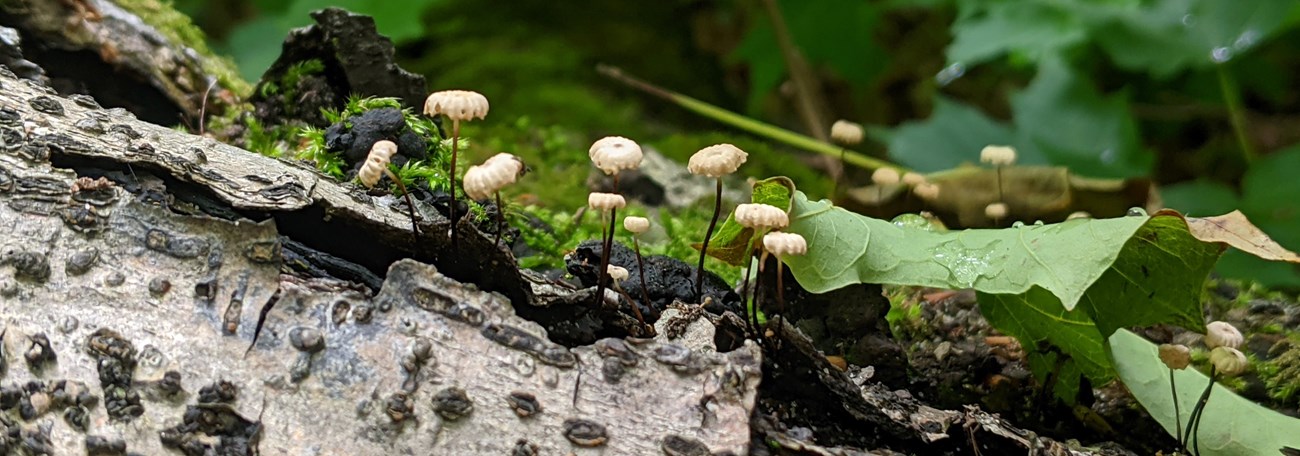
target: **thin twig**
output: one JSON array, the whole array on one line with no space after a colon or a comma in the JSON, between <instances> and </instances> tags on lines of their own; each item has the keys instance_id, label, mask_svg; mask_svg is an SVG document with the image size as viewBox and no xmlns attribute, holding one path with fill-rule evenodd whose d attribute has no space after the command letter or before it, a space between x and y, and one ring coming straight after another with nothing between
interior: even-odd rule
<instances>
[{"instance_id":1,"label":"thin twig","mask_svg":"<svg viewBox=\"0 0 1300 456\"><path fill-rule=\"evenodd\" d=\"M763 5L772 24L774 34L794 86L795 96L795 108L810 133L820 141L826 142L829 138L825 120L822 116L822 108L826 106L815 75L811 70L801 52L795 44L780 9L774 0L763 0Z\"/></svg>"}]
</instances>

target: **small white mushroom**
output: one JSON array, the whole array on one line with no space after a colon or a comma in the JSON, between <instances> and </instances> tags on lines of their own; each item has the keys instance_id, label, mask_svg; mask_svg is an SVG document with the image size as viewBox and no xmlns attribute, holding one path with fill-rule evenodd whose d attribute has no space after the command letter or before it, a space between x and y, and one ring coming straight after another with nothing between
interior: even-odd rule
<instances>
[{"instance_id":1,"label":"small white mushroom","mask_svg":"<svg viewBox=\"0 0 1300 456\"><path fill-rule=\"evenodd\" d=\"M1186 368L1191 362L1190 351L1187 346L1179 344L1161 344L1159 347L1159 357L1164 364L1170 369L1179 370Z\"/></svg>"},{"instance_id":2,"label":"small white mushroom","mask_svg":"<svg viewBox=\"0 0 1300 456\"><path fill-rule=\"evenodd\" d=\"M1008 206L1004 203L993 203L986 206L984 211L986 216L991 219L998 220L1007 216L1008 212Z\"/></svg>"},{"instance_id":3,"label":"small white mushroom","mask_svg":"<svg viewBox=\"0 0 1300 456\"><path fill-rule=\"evenodd\" d=\"M883 186L894 185L900 183L900 175L897 169L886 167L881 167L874 171L871 177L872 181L877 185Z\"/></svg>"},{"instance_id":4,"label":"small white mushroom","mask_svg":"<svg viewBox=\"0 0 1300 456\"><path fill-rule=\"evenodd\" d=\"M850 146L856 145L861 143L864 137L864 128L859 124L845 120L838 120L832 124L830 133L832 140L841 145Z\"/></svg>"},{"instance_id":5,"label":"small white mushroom","mask_svg":"<svg viewBox=\"0 0 1300 456\"><path fill-rule=\"evenodd\" d=\"M1213 349L1219 347L1239 348L1244 341L1243 335L1233 326L1227 322L1219 321L1215 321L1207 324L1207 331L1204 340L1207 347Z\"/></svg>"},{"instance_id":6,"label":"small white mushroom","mask_svg":"<svg viewBox=\"0 0 1300 456\"><path fill-rule=\"evenodd\" d=\"M798 256L805 255L807 251L807 246L805 238L798 234L782 232L777 231L766 234L763 238L763 243L765 251L775 256L779 259L788 256Z\"/></svg>"},{"instance_id":7,"label":"small white mushroom","mask_svg":"<svg viewBox=\"0 0 1300 456\"><path fill-rule=\"evenodd\" d=\"M926 182L914 187L913 192L919 197L926 200L934 200L938 198L940 193L940 186L934 183Z\"/></svg>"},{"instance_id":8,"label":"small white mushroom","mask_svg":"<svg viewBox=\"0 0 1300 456\"><path fill-rule=\"evenodd\" d=\"M646 217L629 216L624 218L623 224L625 229L635 235L643 233L649 230L650 226L650 222Z\"/></svg>"},{"instance_id":9,"label":"small white mushroom","mask_svg":"<svg viewBox=\"0 0 1300 456\"><path fill-rule=\"evenodd\" d=\"M448 90L431 93L427 98L424 107L424 114L431 116L442 115L454 121L465 121L485 118L489 110L489 103L485 96L473 91L457 90Z\"/></svg>"},{"instance_id":10,"label":"small white mushroom","mask_svg":"<svg viewBox=\"0 0 1300 456\"><path fill-rule=\"evenodd\" d=\"M639 167L643 158L642 149L637 143L624 137L610 136L601 139L593 143L589 150L589 157L597 168L602 170L606 175L613 175L624 169L635 169Z\"/></svg>"},{"instance_id":11,"label":"small white mushroom","mask_svg":"<svg viewBox=\"0 0 1300 456\"><path fill-rule=\"evenodd\" d=\"M744 227L760 230L781 229L788 226L789 220L788 214L783 210L772 205L753 203L739 204L735 210L734 216L737 223Z\"/></svg>"},{"instance_id":12,"label":"small white mushroom","mask_svg":"<svg viewBox=\"0 0 1300 456\"><path fill-rule=\"evenodd\" d=\"M732 174L747 160L747 153L731 144L718 144L701 149L690 157L688 164L688 171L693 174L716 178Z\"/></svg>"},{"instance_id":13,"label":"small white mushroom","mask_svg":"<svg viewBox=\"0 0 1300 456\"><path fill-rule=\"evenodd\" d=\"M922 184L926 183L927 181L924 175L914 172L905 172L902 176L901 181L908 186L915 187Z\"/></svg>"},{"instance_id":14,"label":"small white mushroom","mask_svg":"<svg viewBox=\"0 0 1300 456\"><path fill-rule=\"evenodd\" d=\"M368 188L373 188L384 174L392 173L388 169L391 158L398 150L397 145L390 141L382 140L374 143L365 161L362 165L358 172L358 179Z\"/></svg>"},{"instance_id":15,"label":"small white mushroom","mask_svg":"<svg viewBox=\"0 0 1300 456\"><path fill-rule=\"evenodd\" d=\"M997 166L1011 165L1016 161L1017 155L1015 149L1009 146L988 145L982 149L980 155L980 162L987 163Z\"/></svg>"},{"instance_id":16,"label":"small white mushroom","mask_svg":"<svg viewBox=\"0 0 1300 456\"><path fill-rule=\"evenodd\" d=\"M629 273L626 268L621 267L616 265L609 265L607 268L606 273L614 280L616 284L621 282L625 280L629 277Z\"/></svg>"},{"instance_id":17,"label":"small white mushroom","mask_svg":"<svg viewBox=\"0 0 1300 456\"><path fill-rule=\"evenodd\" d=\"M466 195L475 200L480 200L491 196L506 186L514 183L524 169L524 164L518 157L507 153L498 153L480 165L471 166L465 173L463 180L463 187Z\"/></svg>"},{"instance_id":18,"label":"small white mushroom","mask_svg":"<svg viewBox=\"0 0 1300 456\"><path fill-rule=\"evenodd\" d=\"M1235 376L1243 373L1246 369L1249 363L1244 354L1235 348L1224 346L1219 346L1210 351L1209 359L1217 372L1226 376Z\"/></svg>"},{"instance_id":19,"label":"small white mushroom","mask_svg":"<svg viewBox=\"0 0 1300 456\"><path fill-rule=\"evenodd\" d=\"M603 212L615 209L623 209L626 205L626 200L622 195L611 193L591 192L588 198L588 206L593 209Z\"/></svg>"}]
</instances>

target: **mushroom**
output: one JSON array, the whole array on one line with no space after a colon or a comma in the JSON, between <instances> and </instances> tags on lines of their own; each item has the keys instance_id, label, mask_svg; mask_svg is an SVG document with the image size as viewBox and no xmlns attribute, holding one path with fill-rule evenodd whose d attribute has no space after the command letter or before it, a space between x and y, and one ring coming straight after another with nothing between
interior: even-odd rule
<instances>
[{"instance_id":1,"label":"mushroom","mask_svg":"<svg viewBox=\"0 0 1300 456\"><path fill-rule=\"evenodd\" d=\"M877 187L877 199L876 204L879 205L883 204L883 193L884 187L896 185L901 181L899 170L887 167L882 167L875 170L870 178Z\"/></svg>"},{"instance_id":2,"label":"mushroom","mask_svg":"<svg viewBox=\"0 0 1300 456\"><path fill-rule=\"evenodd\" d=\"M650 222L646 217L629 216L624 218L624 228L632 234L632 239L638 264L638 270L644 302L649 306L651 302L648 295L648 287L645 278L645 265L639 247L639 235L647 231L650 226Z\"/></svg>"},{"instance_id":3,"label":"mushroom","mask_svg":"<svg viewBox=\"0 0 1300 456\"><path fill-rule=\"evenodd\" d=\"M839 166L833 169L833 174L834 187L831 194L834 197L838 196L844 174L844 159L848 147L855 146L861 143L865 135L863 127L857 123L841 119L833 123L831 127L830 134L831 140L842 146L839 158Z\"/></svg>"},{"instance_id":4,"label":"mushroom","mask_svg":"<svg viewBox=\"0 0 1300 456\"><path fill-rule=\"evenodd\" d=\"M1001 173L1002 167L1013 165L1016 160L1017 155L1015 149L1009 146L1003 146L989 145L982 149L980 155L980 162L995 165L997 175L998 199L1000 203L1004 200Z\"/></svg>"},{"instance_id":5,"label":"mushroom","mask_svg":"<svg viewBox=\"0 0 1300 456\"><path fill-rule=\"evenodd\" d=\"M524 163L517 156L506 153L498 153L480 165L471 166L465 173L463 180L463 188L466 194L470 199L479 200L486 198L490 195L494 195L497 206L498 228L494 241L494 245L499 243L501 234L504 229L504 208L501 202L499 190L504 187L515 182L525 171Z\"/></svg>"},{"instance_id":6,"label":"mushroom","mask_svg":"<svg viewBox=\"0 0 1300 456\"><path fill-rule=\"evenodd\" d=\"M1004 203L998 202L996 203L992 203L986 206L984 211L986 216L994 221L995 224L1000 223L1001 220L1006 217L1009 211L1008 206Z\"/></svg>"},{"instance_id":7,"label":"mushroom","mask_svg":"<svg viewBox=\"0 0 1300 456\"><path fill-rule=\"evenodd\" d=\"M714 211L703 242L697 267L694 294L697 299L702 301L702 288L704 269L704 259L707 254L709 242L715 228L721 208L722 196L722 177L734 173L747 159L747 153L733 145L724 143L711 146L702 149L695 153L688 161L688 173L715 178L716 184L716 190Z\"/></svg>"},{"instance_id":8,"label":"mushroom","mask_svg":"<svg viewBox=\"0 0 1300 456\"><path fill-rule=\"evenodd\" d=\"M589 156L593 163L604 173L613 177L613 194L617 196L620 170L635 169L641 164L643 156L640 146L636 142L623 137L611 136L595 141L589 149ZM611 208L608 228L603 227L601 269L607 269L609 253L612 247L616 218L616 208ZM605 285L604 275L598 277L597 300L602 295Z\"/></svg>"},{"instance_id":9,"label":"mushroom","mask_svg":"<svg viewBox=\"0 0 1300 456\"><path fill-rule=\"evenodd\" d=\"M627 300L632 309L635 316L640 324L643 331L647 331L653 334L653 328L647 325L637 303L631 299L621 286L621 282L629 277L629 273L625 268L614 265L608 265L605 272L611 279L615 290L625 299Z\"/></svg>"},{"instance_id":10,"label":"mushroom","mask_svg":"<svg viewBox=\"0 0 1300 456\"><path fill-rule=\"evenodd\" d=\"M789 220L788 214L783 210L774 206L765 204L746 203L738 205L734 212L734 217L737 223L743 227L752 229L754 233L752 239L762 239L766 232L773 229L782 229L788 226ZM756 331L758 326L758 313L756 305L750 310L748 295L750 288L748 283L753 262L749 260L743 277L742 292L742 303L748 312L746 322L752 325L751 329ZM746 252L746 259L752 254L752 248L750 252ZM754 288L760 288L757 279Z\"/></svg>"},{"instance_id":11,"label":"mushroom","mask_svg":"<svg viewBox=\"0 0 1300 456\"><path fill-rule=\"evenodd\" d=\"M801 256L806 254L807 250L806 240L800 234L779 232L766 233L763 238L763 253L760 260L760 272L768 254L776 256L778 261L776 275L777 282L776 290L778 309L778 314L784 313L783 286L783 263L785 258L791 256ZM781 339L780 332L784 324L778 324L778 332L777 341Z\"/></svg>"},{"instance_id":12,"label":"mushroom","mask_svg":"<svg viewBox=\"0 0 1300 456\"><path fill-rule=\"evenodd\" d=\"M370 152L358 171L357 177L365 187L369 189L374 187L383 175L387 175L401 190L408 206L409 213L412 223L413 235L418 243L419 233L414 211L414 206L409 194L402 181L389 168L391 157L397 152L398 148L396 144L387 140L380 140L373 144Z\"/></svg>"},{"instance_id":13,"label":"mushroom","mask_svg":"<svg viewBox=\"0 0 1300 456\"><path fill-rule=\"evenodd\" d=\"M614 193L591 192L588 198L588 204L589 208L599 211L601 215L602 229L602 246L600 271L607 269L609 265L609 257L612 246L609 241L612 237L613 225L613 219L616 215L616 210L627 206L624 196ZM597 302L604 296L605 288L605 274L598 274L596 298ZM611 220L607 226L604 221L607 212Z\"/></svg>"},{"instance_id":14,"label":"mushroom","mask_svg":"<svg viewBox=\"0 0 1300 456\"><path fill-rule=\"evenodd\" d=\"M423 112L431 117L441 115L453 121L452 155L449 167L449 175L452 182L450 192L449 219L451 223L452 246L456 246L456 220L457 198L454 184L459 142L459 122L485 118L489 110L489 102L484 96L476 92L460 90L449 90L431 93L426 100Z\"/></svg>"}]
</instances>

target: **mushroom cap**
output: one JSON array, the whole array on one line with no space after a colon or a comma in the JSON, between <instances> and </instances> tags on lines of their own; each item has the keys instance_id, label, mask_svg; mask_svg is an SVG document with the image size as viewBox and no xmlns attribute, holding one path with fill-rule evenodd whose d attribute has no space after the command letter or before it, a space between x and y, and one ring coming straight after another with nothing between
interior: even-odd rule
<instances>
[{"instance_id":1,"label":"mushroom cap","mask_svg":"<svg viewBox=\"0 0 1300 456\"><path fill-rule=\"evenodd\" d=\"M1218 373L1228 376L1234 376L1243 373L1246 369L1249 363L1244 354L1235 348L1224 346L1219 346L1210 351L1209 358L1210 362Z\"/></svg>"},{"instance_id":2,"label":"mushroom cap","mask_svg":"<svg viewBox=\"0 0 1300 456\"><path fill-rule=\"evenodd\" d=\"M381 140L373 144L369 154L359 170L357 177L367 188L373 188L377 183L386 170L392 156L397 152L398 148L396 144L387 140Z\"/></svg>"},{"instance_id":3,"label":"mushroom cap","mask_svg":"<svg viewBox=\"0 0 1300 456\"><path fill-rule=\"evenodd\" d=\"M620 209L626 206L626 201L623 195L612 193L591 192L588 198L588 204L591 209L602 211L608 211L612 209Z\"/></svg>"},{"instance_id":4,"label":"mushroom cap","mask_svg":"<svg viewBox=\"0 0 1300 456\"><path fill-rule=\"evenodd\" d=\"M642 161L643 155L641 147L635 142L623 137L611 136L600 139L593 143L589 150L589 156L596 167L600 169L607 175L613 175L624 169L635 169L639 167Z\"/></svg>"},{"instance_id":5,"label":"mushroom cap","mask_svg":"<svg viewBox=\"0 0 1300 456\"><path fill-rule=\"evenodd\" d=\"M906 185L914 187L928 182L924 175L914 172L904 172L900 180Z\"/></svg>"},{"instance_id":6,"label":"mushroom cap","mask_svg":"<svg viewBox=\"0 0 1300 456\"><path fill-rule=\"evenodd\" d=\"M734 216L737 223L744 227L755 229L782 229L789 225L789 218L787 213L779 208L771 205L758 203L747 203L738 205L735 210Z\"/></svg>"},{"instance_id":7,"label":"mushroom cap","mask_svg":"<svg viewBox=\"0 0 1300 456\"><path fill-rule=\"evenodd\" d=\"M630 276L628 270L622 267L614 265L607 265L607 273L615 282L619 282L625 280Z\"/></svg>"},{"instance_id":8,"label":"mushroom cap","mask_svg":"<svg viewBox=\"0 0 1300 456\"><path fill-rule=\"evenodd\" d=\"M999 202L997 203L993 203L986 206L984 212L986 216L991 219L1000 219L1006 217L1009 211L1008 206L1004 203Z\"/></svg>"},{"instance_id":9,"label":"mushroom cap","mask_svg":"<svg viewBox=\"0 0 1300 456\"><path fill-rule=\"evenodd\" d=\"M626 230L634 234L640 234L646 232L650 226L650 220L644 217L629 216L624 218L623 224Z\"/></svg>"},{"instance_id":10,"label":"mushroom cap","mask_svg":"<svg viewBox=\"0 0 1300 456\"><path fill-rule=\"evenodd\" d=\"M1014 148L1007 146L989 145L982 149L980 155L980 161L983 163L989 163L996 166L1011 165L1016 161L1017 154Z\"/></svg>"},{"instance_id":11,"label":"mushroom cap","mask_svg":"<svg viewBox=\"0 0 1300 456\"><path fill-rule=\"evenodd\" d=\"M807 246L805 238L798 234L782 232L777 231L766 234L763 238L763 246L766 251L780 258L793 255L804 255L807 251Z\"/></svg>"},{"instance_id":12,"label":"mushroom cap","mask_svg":"<svg viewBox=\"0 0 1300 456\"><path fill-rule=\"evenodd\" d=\"M717 178L734 173L747 159L747 153L733 145L726 143L709 146L700 150L690 157L687 168L691 174Z\"/></svg>"},{"instance_id":13,"label":"mushroom cap","mask_svg":"<svg viewBox=\"0 0 1300 456\"><path fill-rule=\"evenodd\" d=\"M860 124L845 120L838 120L831 125L830 135L833 141L840 144L850 146L860 144L864 137L864 129Z\"/></svg>"},{"instance_id":14,"label":"mushroom cap","mask_svg":"<svg viewBox=\"0 0 1300 456\"><path fill-rule=\"evenodd\" d=\"M1190 351L1187 346L1179 344L1161 344L1159 347L1159 357L1164 364L1171 369L1180 370L1186 368L1191 362Z\"/></svg>"},{"instance_id":15,"label":"mushroom cap","mask_svg":"<svg viewBox=\"0 0 1300 456\"><path fill-rule=\"evenodd\" d=\"M426 100L423 113L430 116L442 115L455 121L466 121L474 119L483 119L489 111L489 102L484 96L476 92L461 90L448 90L431 93Z\"/></svg>"},{"instance_id":16,"label":"mushroom cap","mask_svg":"<svg viewBox=\"0 0 1300 456\"><path fill-rule=\"evenodd\" d=\"M940 186L936 184L928 182L920 184L913 188L913 192L919 197L926 200L933 200L938 198L940 193Z\"/></svg>"},{"instance_id":17,"label":"mushroom cap","mask_svg":"<svg viewBox=\"0 0 1300 456\"><path fill-rule=\"evenodd\" d=\"M897 169L889 167L881 167L874 171L871 177L872 181L877 185L885 186L898 184L900 181L900 175Z\"/></svg>"},{"instance_id":18,"label":"mushroom cap","mask_svg":"<svg viewBox=\"0 0 1300 456\"><path fill-rule=\"evenodd\" d=\"M524 168L523 162L516 156L506 153L498 153L480 165L471 166L465 173L463 179L463 188L467 196L475 200L484 199L494 194L504 187L515 182Z\"/></svg>"},{"instance_id":19,"label":"mushroom cap","mask_svg":"<svg viewBox=\"0 0 1300 456\"><path fill-rule=\"evenodd\" d=\"M1215 321L1208 324L1204 341L1207 347L1213 349L1218 347L1239 348L1244 340L1243 335L1233 326L1227 322L1219 321Z\"/></svg>"}]
</instances>

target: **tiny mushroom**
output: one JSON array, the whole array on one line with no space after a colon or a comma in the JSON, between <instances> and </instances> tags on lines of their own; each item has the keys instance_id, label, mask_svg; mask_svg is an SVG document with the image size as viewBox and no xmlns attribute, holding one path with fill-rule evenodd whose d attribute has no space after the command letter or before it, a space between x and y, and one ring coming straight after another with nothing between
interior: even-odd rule
<instances>
[{"instance_id":1,"label":"tiny mushroom","mask_svg":"<svg viewBox=\"0 0 1300 456\"><path fill-rule=\"evenodd\" d=\"M927 181L924 175L914 172L904 172L900 180L906 185L913 187L926 183Z\"/></svg>"},{"instance_id":2,"label":"tiny mushroom","mask_svg":"<svg viewBox=\"0 0 1300 456\"><path fill-rule=\"evenodd\" d=\"M643 156L641 147L635 142L624 137L610 136L601 139L593 143L589 150L589 156L595 166L607 175L617 175L621 170L638 168L642 162Z\"/></svg>"},{"instance_id":3,"label":"tiny mushroom","mask_svg":"<svg viewBox=\"0 0 1300 456\"><path fill-rule=\"evenodd\" d=\"M864 137L864 129L860 124L842 119L832 123L830 134L832 140L841 145L850 146L856 145L861 143Z\"/></svg>"},{"instance_id":4,"label":"tiny mushroom","mask_svg":"<svg viewBox=\"0 0 1300 456\"><path fill-rule=\"evenodd\" d=\"M980 155L980 162L987 163L997 166L1011 165L1015 163L1017 156L1015 149L1009 146L988 145L982 149Z\"/></svg>"},{"instance_id":5,"label":"tiny mushroom","mask_svg":"<svg viewBox=\"0 0 1300 456\"><path fill-rule=\"evenodd\" d=\"M641 234L649 230L650 222L646 217L629 216L624 218L624 228L635 235L637 234Z\"/></svg>"},{"instance_id":6,"label":"tiny mushroom","mask_svg":"<svg viewBox=\"0 0 1300 456\"><path fill-rule=\"evenodd\" d=\"M1226 376L1235 376L1244 372L1249 363L1247 359L1243 353L1235 348L1224 346L1219 346L1210 351L1209 358L1210 362L1214 367L1217 372Z\"/></svg>"},{"instance_id":7,"label":"tiny mushroom","mask_svg":"<svg viewBox=\"0 0 1300 456\"><path fill-rule=\"evenodd\" d=\"M431 93L427 98L424 107L424 114L431 116L441 115L453 121L452 155L449 165L449 175L452 181L450 192L449 218L451 222L452 245L456 244L456 218L457 201L454 181L456 177L456 169L459 140L459 122L485 118L489 110L489 102L484 96L476 92L461 90L449 90Z\"/></svg>"},{"instance_id":8,"label":"tiny mushroom","mask_svg":"<svg viewBox=\"0 0 1300 456\"><path fill-rule=\"evenodd\" d=\"M419 233L418 227L415 217L415 208L409 194L400 178L389 169L391 158L398 150L398 146L393 142L386 140L380 140L373 144L370 152L358 171L357 178L368 188L373 188L378 182L382 175L387 175L399 188L402 192L407 204L410 218L412 223L412 233L418 243Z\"/></svg>"},{"instance_id":9,"label":"tiny mushroom","mask_svg":"<svg viewBox=\"0 0 1300 456\"><path fill-rule=\"evenodd\" d=\"M708 251L708 246L717 222L721 210L722 194L722 177L734 173L747 159L747 153L733 145L724 143L706 147L698 151L690 157L687 168L690 173L715 178L715 202L713 214L704 238L698 261L696 279L694 285L694 294L697 300L703 300L702 291L704 268L704 260Z\"/></svg>"},{"instance_id":10,"label":"tiny mushroom","mask_svg":"<svg viewBox=\"0 0 1300 456\"><path fill-rule=\"evenodd\" d=\"M1178 370L1185 369L1191 362L1190 351L1187 346L1179 344L1161 344L1159 347L1159 357L1164 364L1171 369Z\"/></svg>"},{"instance_id":11,"label":"tiny mushroom","mask_svg":"<svg viewBox=\"0 0 1300 456\"><path fill-rule=\"evenodd\" d=\"M788 226L789 218L787 212L771 205L758 203L745 203L737 206L734 213L735 221L743 227L761 230L783 229Z\"/></svg>"},{"instance_id":12,"label":"tiny mushroom","mask_svg":"<svg viewBox=\"0 0 1300 456\"><path fill-rule=\"evenodd\" d=\"M646 305L650 305L649 293L647 283L645 279L645 267L643 258L640 251L638 236L650 229L650 222L646 217L629 216L624 218L623 226L626 230L632 233L632 240L638 264L638 271L643 299Z\"/></svg>"},{"instance_id":13,"label":"tiny mushroom","mask_svg":"<svg viewBox=\"0 0 1300 456\"><path fill-rule=\"evenodd\" d=\"M874 184L881 186L895 185L900 182L900 174L898 170L890 167L882 167L875 170L872 175L871 178Z\"/></svg>"},{"instance_id":14,"label":"tiny mushroom","mask_svg":"<svg viewBox=\"0 0 1300 456\"><path fill-rule=\"evenodd\" d=\"M588 206L593 209L603 212L607 212L611 210L624 208L626 205L626 199L621 195L613 193L591 192L588 198Z\"/></svg>"},{"instance_id":15,"label":"tiny mushroom","mask_svg":"<svg viewBox=\"0 0 1300 456\"><path fill-rule=\"evenodd\" d=\"M507 185L512 184L523 174L525 168L522 160L512 154L504 153L498 153L480 165L471 166L465 173L463 180L464 191L469 198L475 200L485 199L489 196L495 196L498 221L494 244L499 243L501 234L505 230L504 211L501 202L499 190Z\"/></svg>"},{"instance_id":16,"label":"tiny mushroom","mask_svg":"<svg viewBox=\"0 0 1300 456\"><path fill-rule=\"evenodd\" d=\"M986 216L987 217L996 221L1006 217L1008 213L1008 206L1004 203L999 202L997 203L992 203L986 206L984 211Z\"/></svg>"},{"instance_id":17,"label":"tiny mushroom","mask_svg":"<svg viewBox=\"0 0 1300 456\"><path fill-rule=\"evenodd\" d=\"M779 313L783 313L784 309L783 287L783 267L784 259L790 256L801 256L807 254L807 244L805 238L799 234L780 232L770 232L763 236L762 242L765 254L769 253L777 257L777 267L776 276L777 282L776 291ZM777 340L781 339L780 333L783 323L778 329Z\"/></svg>"},{"instance_id":18,"label":"tiny mushroom","mask_svg":"<svg viewBox=\"0 0 1300 456\"><path fill-rule=\"evenodd\" d=\"M621 282L625 280L629 277L629 273L626 268L614 265L608 265L606 269L606 273L612 279L614 288L629 304L633 311L634 315L638 321L642 330L645 331L653 332L653 328L646 324L638 305L631 298L621 286Z\"/></svg>"},{"instance_id":19,"label":"tiny mushroom","mask_svg":"<svg viewBox=\"0 0 1300 456\"><path fill-rule=\"evenodd\" d=\"M1239 348L1244 341L1244 339L1240 331L1230 324L1222 321L1215 321L1208 324L1204 340L1207 347L1213 349L1218 347Z\"/></svg>"}]
</instances>

